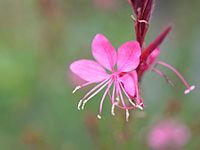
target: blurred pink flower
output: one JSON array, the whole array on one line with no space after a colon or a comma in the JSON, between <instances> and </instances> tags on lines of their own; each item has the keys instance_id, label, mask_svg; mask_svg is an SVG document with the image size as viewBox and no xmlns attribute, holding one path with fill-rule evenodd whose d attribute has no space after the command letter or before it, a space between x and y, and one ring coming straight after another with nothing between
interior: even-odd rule
<instances>
[{"instance_id":1,"label":"blurred pink flower","mask_svg":"<svg viewBox=\"0 0 200 150\"><path fill-rule=\"evenodd\" d=\"M175 149L179 149L183 147L188 141L190 137L190 132L188 128L183 124L174 120L170 119L166 120L164 120L155 125L151 130L148 136L148 145L154 150L162 150Z\"/></svg>"},{"instance_id":2,"label":"blurred pink flower","mask_svg":"<svg viewBox=\"0 0 200 150\"><path fill-rule=\"evenodd\" d=\"M143 103L140 97L138 87L138 81L137 74L135 70L138 66L140 61L141 50L138 41L130 41L123 44L119 47L118 52L115 51L115 49L104 35L98 33L92 41L92 53L96 61L84 59L73 62L70 66L71 71L87 82L85 84L77 86L73 92L73 93L79 89L86 86L95 83L99 84L89 91L80 101L78 105L78 109L80 110L80 106L83 110L85 105L93 96L94 96L106 87L106 89L101 100L98 118L101 118L100 113L101 115L103 103L106 95L109 95L112 103L112 110L111 112L114 116L114 111L115 105L122 109L126 110L126 118L128 121L129 112L127 110L137 108L143 109ZM128 100L126 103L124 97L125 95ZM112 87L112 94L110 95L111 85ZM115 64L116 66L117 69L115 69ZM132 100L134 97L135 101Z\"/></svg>"}]
</instances>

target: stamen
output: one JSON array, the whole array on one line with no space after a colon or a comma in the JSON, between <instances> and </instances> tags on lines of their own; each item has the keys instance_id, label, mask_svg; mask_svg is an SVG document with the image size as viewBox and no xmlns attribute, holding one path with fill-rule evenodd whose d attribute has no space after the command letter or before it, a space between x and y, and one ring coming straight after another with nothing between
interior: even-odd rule
<instances>
[{"instance_id":1,"label":"stamen","mask_svg":"<svg viewBox=\"0 0 200 150\"><path fill-rule=\"evenodd\" d=\"M122 89L122 90L127 97L130 103L134 106L136 106L131 99L125 90L122 84L121 83L120 81L120 86Z\"/></svg>"},{"instance_id":2,"label":"stamen","mask_svg":"<svg viewBox=\"0 0 200 150\"><path fill-rule=\"evenodd\" d=\"M115 100L115 86L116 88L115 83L116 83L114 79L113 92L112 90L112 95L111 97L110 92L108 93L110 97L112 105L111 109L111 113L114 117L115 114L114 109L115 109L115 105L119 104L117 103L119 102L114 102Z\"/></svg>"},{"instance_id":3,"label":"stamen","mask_svg":"<svg viewBox=\"0 0 200 150\"><path fill-rule=\"evenodd\" d=\"M78 105L78 110L80 110L80 107L84 99L88 96L94 91L107 81L108 79L104 81L99 84L92 89L87 93L86 94L79 102Z\"/></svg>"},{"instance_id":4,"label":"stamen","mask_svg":"<svg viewBox=\"0 0 200 150\"><path fill-rule=\"evenodd\" d=\"M118 105L118 102L116 102L112 104L111 113L114 117L115 114L114 109L115 109L115 105Z\"/></svg>"},{"instance_id":5,"label":"stamen","mask_svg":"<svg viewBox=\"0 0 200 150\"><path fill-rule=\"evenodd\" d=\"M129 113L128 109L126 109L126 121L128 122L130 114Z\"/></svg>"},{"instance_id":6,"label":"stamen","mask_svg":"<svg viewBox=\"0 0 200 150\"><path fill-rule=\"evenodd\" d=\"M74 94L76 91L80 89L93 83L94 82L88 82L86 83L75 87L75 88L72 93Z\"/></svg>"},{"instance_id":7,"label":"stamen","mask_svg":"<svg viewBox=\"0 0 200 150\"><path fill-rule=\"evenodd\" d=\"M137 104L137 105L135 106L141 110L143 110L143 107L142 106Z\"/></svg>"},{"instance_id":8,"label":"stamen","mask_svg":"<svg viewBox=\"0 0 200 150\"><path fill-rule=\"evenodd\" d=\"M115 84L116 88L115 86L116 92L116 101L120 102L118 101L120 101L119 94L119 86L117 80L117 78L115 78Z\"/></svg>"},{"instance_id":9,"label":"stamen","mask_svg":"<svg viewBox=\"0 0 200 150\"><path fill-rule=\"evenodd\" d=\"M97 89L109 80L109 78L105 80L100 83L93 88L87 93L86 94L79 102L78 105L78 110L80 110L80 107L84 99Z\"/></svg>"},{"instance_id":10,"label":"stamen","mask_svg":"<svg viewBox=\"0 0 200 150\"><path fill-rule=\"evenodd\" d=\"M168 68L169 69L173 71L182 82L186 87L187 89L183 92L186 94L187 94L193 90L194 88L195 90L195 86L194 85L190 86L184 78L178 71L179 70L177 70L172 66L171 65L166 63L162 61L158 61L157 63Z\"/></svg>"},{"instance_id":11,"label":"stamen","mask_svg":"<svg viewBox=\"0 0 200 150\"><path fill-rule=\"evenodd\" d=\"M102 97L100 104L100 115L102 113L102 109L104 100L105 100L105 96L106 96L113 82L112 79L109 83L109 84Z\"/></svg>"},{"instance_id":12,"label":"stamen","mask_svg":"<svg viewBox=\"0 0 200 150\"><path fill-rule=\"evenodd\" d=\"M80 107L82 103L83 99L81 99L78 104L78 110L80 110Z\"/></svg>"},{"instance_id":13,"label":"stamen","mask_svg":"<svg viewBox=\"0 0 200 150\"><path fill-rule=\"evenodd\" d=\"M115 108L115 104L112 104L111 113L114 117L115 114L114 110Z\"/></svg>"},{"instance_id":14,"label":"stamen","mask_svg":"<svg viewBox=\"0 0 200 150\"><path fill-rule=\"evenodd\" d=\"M77 86L77 88L76 86L72 93L74 94L77 90L81 88L81 86Z\"/></svg>"},{"instance_id":15,"label":"stamen","mask_svg":"<svg viewBox=\"0 0 200 150\"><path fill-rule=\"evenodd\" d=\"M119 80L118 83L118 89L121 101L122 101L122 105L123 105L126 110L127 108L127 107L124 100L121 90L119 84Z\"/></svg>"},{"instance_id":16,"label":"stamen","mask_svg":"<svg viewBox=\"0 0 200 150\"><path fill-rule=\"evenodd\" d=\"M119 103L120 100L119 95L118 97L117 95L116 99Z\"/></svg>"},{"instance_id":17,"label":"stamen","mask_svg":"<svg viewBox=\"0 0 200 150\"><path fill-rule=\"evenodd\" d=\"M195 89L195 86L193 85L191 86L190 87L190 88L185 90L184 93L185 94L187 94L191 91Z\"/></svg>"},{"instance_id":18,"label":"stamen","mask_svg":"<svg viewBox=\"0 0 200 150\"><path fill-rule=\"evenodd\" d=\"M115 95L115 90L116 86L115 85L116 81L114 81L113 89L112 93L112 97L111 98L112 103L114 103Z\"/></svg>"},{"instance_id":19,"label":"stamen","mask_svg":"<svg viewBox=\"0 0 200 150\"><path fill-rule=\"evenodd\" d=\"M97 94L106 86L107 86L108 83L110 83L111 79L109 81L103 85L96 91L85 100L84 100L82 105L82 109L84 109L86 103L93 97Z\"/></svg>"},{"instance_id":20,"label":"stamen","mask_svg":"<svg viewBox=\"0 0 200 150\"><path fill-rule=\"evenodd\" d=\"M137 103L136 107L140 109L141 110L145 109L143 107L143 102L141 98L140 97L139 88L137 79L134 78L134 82L136 91L136 99Z\"/></svg>"},{"instance_id":21,"label":"stamen","mask_svg":"<svg viewBox=\"0 0 200 150\"><path fill-rule=\"evenodd\" d=\"M172 86L174 87L174 83L166 76L168 75L166 75L158 69L157 68L153 68L152 71L164 78L166 81L168 83Z\"/></svg>"}]
</instances>

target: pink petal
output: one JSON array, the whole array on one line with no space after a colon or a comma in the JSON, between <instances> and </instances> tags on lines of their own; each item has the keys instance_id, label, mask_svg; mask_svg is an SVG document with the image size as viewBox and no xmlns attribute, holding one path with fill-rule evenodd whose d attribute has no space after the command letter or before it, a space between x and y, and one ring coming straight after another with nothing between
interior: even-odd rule
<instances>
[{"instance_id":1,"label":"pink petal","mask_svg":"<svg viewBox=\"0 0 200 150\"><path fill-rule=\"evenodd\" d=\"M114 70L114 66L116 62L117 58L117 55L115 49L109 41L105 36L101 34L97 34L93 40L92 43L92 53L95 59L103 66L109 70L113 71Z\"/></svg>"},{"instance_id":2,"label":"pink petal","mask_svg":"<svg viewBox=\"0 0 200 150\"><path fill-rule=\"evenodd\" d=\"M109 75L106 72L104 68L94 61L90 60L89 60L84 59L80 60L73 62L70 66L71 71L77 75L84 80L92 82L99 82L107 78L108 78Z\"/></svg>"},{"instance_id":3,"label":"pink petal","mask_svg":"<svg viewBox=\"0 0 200 150\"><path fill-rule=\"evenodd\" d=\"M148 66L150 67L150 65L152 65L159 56L160 54L160 49L159 48L155 48L157 49L153 50L153 52L148 56L147 61Z\"/></svg>"},{"instance_id":4,"label":"pink petal","mask_svg":"<svg viewBox=\"0 0 200 150\"><path fill-rule=\"evenodd\" d=\"M136 71L131 72L133 73L128 73L124 74L121 78L120 76L120 81L123 83L125 91L130 95L133 97L135 96L136 92L134 80L137 78L137 74Z\"/></svg>"},{"instance_id":5,"label":"pink petal","mask_svg":"<svg viewBox=\"0 0 200 150\"><path fill-rule=\"evenodd\" d=\"M136 69L139 64L141 52L141 49L138 42L136 41L130 41L126 43L125 43L119 47L118 52L118 58L117 62L118 70L124 72L128 72L133 70Z\"/></svg>"}]
</instances>

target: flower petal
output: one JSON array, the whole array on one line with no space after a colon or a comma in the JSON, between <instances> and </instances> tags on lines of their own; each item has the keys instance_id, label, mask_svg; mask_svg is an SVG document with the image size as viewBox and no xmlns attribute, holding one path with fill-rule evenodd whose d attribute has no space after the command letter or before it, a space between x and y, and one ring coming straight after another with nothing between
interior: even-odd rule
<instances>
[{"instance_id":1,"label":"flower petal","mask_svg":"<svg viewBox=\"0 0 200 150\"><path fill-rule=\"evenodd\" d=\"M131 41L127 42L120 46L118 50L118 55L117 66L119 71L126 72L131 71L135 69L136 69L139 64L141 52L141 49L138 42L136 41Z\"/></svg>"},{"instance_id":2,"label":"flower petal","mask_svg":"<svg viewBox=\"0 0 200 150\"><path fill-rule=\"evenodd\" d=\"M135 79L137 79L137 75L136 71L132 71L134 72L124 74L121 78L120 76L120 81L123 83L125 91L132 97L134 97L136 93Z\"/></svg>"},{"instance_id":3,"label":"flower petal","mask_svg":"<svg viewBox=\"0 0 200 150\"><path fill-rule=\"evenodd\" d=\"M104 68L94 61L90 60L89 60L84 59L80 60L73 62L70 66L71 71L77 75L81 78L87 81L94 82L99 82L105 79L109 76L106 72Z\"/></svg>"},{"instance_id":4,"label":"flower petal","mask_svg":"<svg viewBox=\"0 0 200 150\"><path fill-rule=\"evenodd\" d=\"M150 65L152 65L154 63L157 58L158 56L159 58L160 52L160 48L155 48L157 49L153 50L153 52L148 56L147 61L148 66L150 67Z\"/></svg>"},{"instance_id":5,"label":"flower petal","mask_svg":"<svg viewBox=\"0 0 200 150\"><path fill-rule=\"evenodd\" d=\"M117 55L115 49L109 41L105 36L101 34L97 34L93 40L92 43L92 53L95 59L103 66L109 70L113 71L114 70L114 66L116 62L117 58Z\"/></svg>"}]
</instances>

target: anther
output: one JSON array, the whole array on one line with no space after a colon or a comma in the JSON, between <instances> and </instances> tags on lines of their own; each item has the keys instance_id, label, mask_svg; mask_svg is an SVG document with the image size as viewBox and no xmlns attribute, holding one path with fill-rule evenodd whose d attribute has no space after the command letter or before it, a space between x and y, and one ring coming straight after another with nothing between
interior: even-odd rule
<instances>
[{"instance_id":1,"label":"anther","mask_svg":"<svg viewBox=\"0 0 200 150\"><path fill-rule=\"evenodd\" d=\"M118 101L120 101L119 96L117 96L116 99Z\"/></svg>"},{"instance_id":2,"label":"anther","mask_svg":"<svg viewBox=\"0 0 200 150\"><path fill-rule=\"evenodd\" d=\"M113 104L111 109L111 113L114 117L115 113L114 111L115 107L115 104Z\"/></svg>"},{"instance_id":3,"label":"anther","mask_svg":"<svg viewBox=\"0 0 200 150\"><path fill-rule=\"evenodd\" d=\"M184 94L188 94L189 93L196 88L195 87L194 85L190 86L189 88L184 91Z\"/></svg>"},{"instance_id":4,"label":"anther","mask_svg":"<svg viewBox=\"0 0 200 150\"><path fill-rule=\"evenodd\" d=\"M77 86L77 88L76 86L72 93L74 94L75 92L81 88L81 86Z\"/></svg>"},{"instance_id":5,"label":"anther","mask_svg":"<svg viewBox=\"0 0 200 150\"><path fill-rule=\"evenodd\" d=\"M118 105L118 102L116 102L112 104L111 113L114 117L115 113L114 110L116 105Z\"/></svg>"},{"instance_id":6,"label":"anther","mask_svg":"<svg viewBox=\"0 0 200 150\"><path fill-rule=\"evenodd\" d=\"M78 104L78 109L79 111L83 100L80 100Z\"/></svg>"},{"instance_id":7,"label":"anther","mask_svg":"<svg viewBox=\"0 0 200 150\"><path fill-rule=\"evenodd\" d=\"M143 107L142 106L137 104L137 105L135 106L141 110L143 110Z\"/></svg>"},{"instance_id":8,"label":"anther","mask_svg":"<svg viewBox=\"0 0 200 150\"><path fill-rule=\"evenodd\" d=\"M136 106L130 98L129 101L134 107Z\"/></svg>"},{"instance_id":9,"label":"anther","mask_svg":"<svg viewBox=\"0 0 200 150\"><path fill-rule=\"evenodd\" d=\"M82 109L83 110L85 106L85 104L86 104L88 100L84 100L82 104L81 110Z\"/></svg>"},{"instance_id":10,"label":"anther","mask_svg":"<svg viewBox=\"0 0 200 150\"><path fill-rule=\"evenodd\" d=\"M98 113L97 118L100 119L101 119L101 117Z\"/></svg>"},{"instance_id":11,"label":"anther","mask_svg":"<svg viewBox=\"0 0 200 150\"><path fill-rule=\"evenodd\" d=\"M129 119L129 114L130 116L128 109L126 109L126 119L127 123Z\"/></svg>"}]
</instances>

